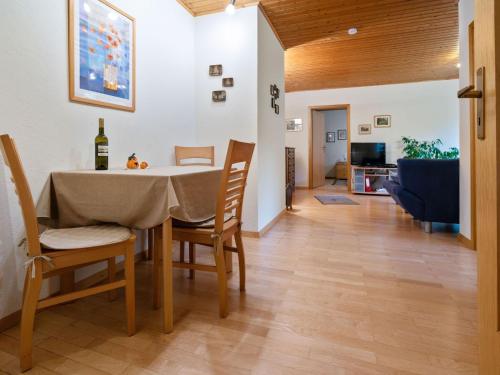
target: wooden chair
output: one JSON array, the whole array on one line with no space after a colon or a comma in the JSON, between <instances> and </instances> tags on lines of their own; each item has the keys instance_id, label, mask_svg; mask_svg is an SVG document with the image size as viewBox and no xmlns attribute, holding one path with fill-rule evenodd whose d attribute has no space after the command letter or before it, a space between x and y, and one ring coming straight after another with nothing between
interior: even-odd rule
<instances>
[{"instance_id":1,"label":"wooden chair","mask_svg":"<svg viewBox=\"0 0 500 375\"><path fill-rule=\"evenodd\" d=\"M177 268L204 271L216 272L218 280L219 304L219 313L221 317L226 317L228 313L227 286L225 260L224 251L237 253L239 262L240 291L245 291L245 264L244 251L241 233L242 206L249 168L255 145L254 143L246 143L230 140L220 186L217 198L215 217L212 221L195 227L189 223L174 223L173 232L173 240L186 241L193 244L200 244L212 247L214 253L215 265L198 264L194 262L186 263L182 261L178 262L173 262L173 266ZM236 247L228 246L223 244L231 240L234 235Z\"/></svg>"},{"instance_id":2,"label":"wooden chair","mask_svg":"<svg viewBox=\"0 0 500 375\"><path fill-rule=\"evenodd\" d=\"M208 166L215 166L215 146L197 147L193 147L175 146L175 157L177 166L191 166L195 165ZM194 264L196 255L196 249L194 243L189 243L189 262ZM184 263L185 255L185 241L180 241L180 261ZM183 162L190 159L205 159L207 162ZM195 274L195 270L189 270L189 278L194 280Z\"/></svg>"},{"instance_id":3,"label":"wooden chair","mask_svg":"<svg viewBox=\"0 0 500 375\"><path fill-rule=\"evenodd\" d=\"M214 146L200 147L191 147L175 146L175 157L177 166L186 165L201 165L214 166L215 159L215 155ZM206 159L206 162L183 162L189 159Z\"/></svg>"},{"instance_id":4,"label":"wooden chair","mask_svg":"<svg viewBox=\"0 0 500 375\"><path fill-rule=\"evenodd\" d=\"M19 199L26 231L26 248L28 257L23 296L21 323L20 346L20 365L22 372L32 368L32 341L34 321L36 311L45 308L95 294L110 291L124 287L125 291L127 314L127 330L129 335L133 335L135 331L135 292L134 267L135 237L128 228L115 225L107 225L62 229L49 229L39 235L35 205L31 193L21 162L13 141L8 135L0 135L0 146L6 165L11 169L12 179ZM107 261L110 265L108 283L81 290L75 291L38 300L43 278L55 276L63 276L76 269L100 261ZM125 279L117 281L114 280L115 267L114 258L120 255L125 255Z\"/></svg>"}]
</instances>

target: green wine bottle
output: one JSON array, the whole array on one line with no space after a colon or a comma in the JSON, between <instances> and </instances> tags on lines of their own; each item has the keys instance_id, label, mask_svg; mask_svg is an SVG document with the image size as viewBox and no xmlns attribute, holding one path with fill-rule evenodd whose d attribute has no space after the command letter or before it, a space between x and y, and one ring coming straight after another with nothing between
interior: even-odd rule
<instances>
[{"instance_id":1,"label":"green wine bottle","mask_svg":"<svg viewBox=\"0 0 500 375\"><path fill-rule=\"evenodd\" d=\"M104 133L104 119L100 117L99 122L99 133L95 139L95 170L108 170L108 139Z\"/></svg>"}]
</instances>

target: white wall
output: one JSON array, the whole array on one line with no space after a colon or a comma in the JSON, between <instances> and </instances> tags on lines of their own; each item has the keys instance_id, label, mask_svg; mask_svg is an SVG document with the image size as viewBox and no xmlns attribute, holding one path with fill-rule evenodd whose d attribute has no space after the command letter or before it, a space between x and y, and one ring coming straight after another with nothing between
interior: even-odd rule
<instances>
[{"instance_id":1,"label":"white wall","mask_svg":"<svg viewBox=\"0 0 500 375\"><path fill-rule=\"evenodd\" d=\"M284 208L284 97L279 101L283 112L278 116L271 112L269 88L271 83L277 83L284 92L284 53L267 23L256 6L238 9L232 17L222 12L195 18L195 36L196 62L195 66L196 92L197 143L201 145L215 145L217 164L223 163L230 138L257 143L252 162L245 198L243 214L243 229L247 231L259 231ZM223 64L223 77L234 77L234 88L222 88L222 77L209 77L207 68L212 64ZM227 100L223 103L212 103L211 91L223 89L227 91Z\"/></svg>"},{"instance_id":2,"label":"white wall","mask_svg":"<svg viewBox=\"0 0 500 375\"><path fill-rule=\"evenodd\" d=\"M196 61L195 67L196 87L195 93L196 97L197 141L199 145L215 145L216 163L220 165L224 163L228 142L230 138L248 142L257 142L257 124L258 114L257 101L258 59L257 7L249 7L238 10L234 15L230 16L224 13L218 13L195 18L195 39ZM255 151L252 163L245 198L243 214L244 230L258 231L257 186L258 155ZM226 90L227 96L226 102L220 103L213 103L212 98L212 90ZM210 77L208 73L209 65L223 64L223 73L222 77ZM234 88L222 88L222 78L223 77L234 77Z\"/></svg>"},{"instance_id":3,"label":"white wall","mask_svg":"<svg viewBox=\"0 0 500 375\"><path fill-rule=\"evenodd\" d=\"M347 125L347 110L330 110L324 111L325 117L325 132L335 132L335 142L325 142L326 149L325 156L325 176L330 177L335 177L335 166L337 162L347 160L347 140L338 140L337 136L338 134L338 130L346 129Z\"/></svg>"},{"instance_id":4,"label":"white wall","mask_svg":"<svg viewBox=\"0 0 500 375\"><path fill-rule=\"evenodd\" d=\"M259 162L258 177L258 229L260 230L282 212L285 207L285 123L284 61L284 51L260 9L258 15L258 141L257 145ZM281 91L280 97L276 102L281 109L278 116L271 106L270 85L275 83Z\"/></svg>"},{"instance_id":5,"label":"white wall","mask_svg":"<svg viewBox=\"0 0 500 375\"><path fill-rule=\"evenodd\" d=\"M344 104L351 104L351 142L387 142L387 163L395 163L401 156L402 146L400 140L402 136L409 136L419 139L429 139L440 138L444 143L444 147L459 146L458 101L455 96L458 89L458 80L425 82L341 89L294 92L286 94L286 118L302 118L304 122L304 130L300 132L286 132L286 146L296 147L296 180L298 186L308 186L308 129L310 125L309 106ZM372 135L358 135L358 124L373 123L373 115L392 115L392 128L372 128Z\"/></svg>"},{"instance_id":6,"label":"white wall","mask_svg":"<svg viewBox=\"0 0 500 375\"><path fill-rule=\"evenodd\" d=\"M460 164L460 233L467 238L471 239L471 180L470 149L471 131L470 124L470 112L471 100L461 100L459 105L460 141L460 149L461 153ZM464 87L470 84L469 79L469 56L468 27L474 18L474 0L460 0L459 5L459 40L460 60L459 83L460 88Z\"/></svg>"},{"instance_id":7,"label":"white wall","mask_svg":"<svg viewBox=\"0 0 500 375\"><path fill-rule=\"evenodd\" d=\"M106 133L110 140L110 165L124 165L128 155L133 152L154 165L173 164L173 145L195 142L194 59L194 19L175 1L153 0L113 0L114 4L136 18L137 34L137 111L132 113L72 103L68 99L67 1L53 1L48 7L46 2L35 0L19 1L3 1L0 16L0 34L2 38L2 51L0 61L0 111L1 115L0 133L8 133L15 138L36 201L50 171L58 169L92 168L94 159L93 142L97 129L99 116L106 119ZM23 275L23 251L16 245L23 236L24 229L18 205L6 170L0 168L0 287L0 318L19 309Z\"/></svg>"}]
</instances>

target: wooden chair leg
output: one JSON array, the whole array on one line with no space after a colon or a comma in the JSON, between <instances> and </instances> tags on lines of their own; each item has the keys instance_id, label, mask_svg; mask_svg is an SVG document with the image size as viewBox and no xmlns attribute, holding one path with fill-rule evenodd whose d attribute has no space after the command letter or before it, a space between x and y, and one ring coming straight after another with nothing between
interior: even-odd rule
<instances>
[{"instance_id":1,"label":"wooden chair leg","mask_svg":"<svg viewBox=\"0 0 500 375\"><path fill-rule=\"evenodd\" d=\"M161 297L160 293L161 283L161 258L160 260L161 252L161 229L154 229L154 240L153 263L153 309L159 309L161 305Z\"/></svg>"},{"instance_id":2,"label":"wooden chair leg","mask_svg":"<svg viewBox=\"0 0 500 375\"><path fill-rule=\"evenodd\" d=\"M107 261L108 265L108 282L110 283L115 281L116 271L116 259L114 256L113 258L109 258ZM115 289L108 292L108 300L111 302L117 299L117 290Z\"/></svg>"},{"instance_id":3,"label":"wooden chair leg","mask_svg":"<svg viewBox=\"0 0 500 375\"><path fill-rule=\"evenodd\" d=\"M135 274L134 269L135 259L134 242L127 244L127 250L125 258L125 268L124 266L126 284L125 289L126 308L127 314L127 327L128 335L131 336L135 334L136 327L135 326Z\"/></svg>"},{"instance_id":4,"label":"wooden chair leg","mask_svg":"<svg viewBox=\"0 0 500 375\"><path fill-rule=\"evenodd\" d=\"M36 271L34 279L31 276L31 265L27 270L27 276L22 309L21 321L20 344L20 368L22 372L29 370L32 366L32 341L35 315L37 308L37 304L42 282L42 265L41 261L37 259L36 261Z\"/></svg>"},{"instance_id":5,"label":"wooden chair leg","mask_svg":"<svg viewBox=\"0 0 500 375\"><path fill-rule=\"evenodd\" d=\"M152 260L153 258L153 254L154 248L153 250L154 238L154 230L155 229L151 228L147 230L148 244L148 254L147 256L148 260Z\"/></svg>"},{"instance_id":6,"label":"wooden chair leg","mask_svg":"<svg viewBox=\"0 0 500 375\"><path fill-rule=\"evenodd\" d=\"M243 243L241 235L241 231L237 231L235 234L235 238L236 246L238 250L239 273L240 285L240 291L245 291L246 285L246 272L245 259Z\"/></svg>"},{"instance_id":7,"label":"wooden chair leg","mask_svg":"<svg viewBox=\"0 0 500 375\"><path fill-rule=\"evenodd\" d=\"M141 254L142 260L147 260L148 258L147 236L147 230L141 230L141 237L140 235L141 241Z\"/></svg>"},{"instance_id":8,"label":"wooden chair leg","mask_svg":"<svg viewBox=\"0 0 500 375\"><path fill-rule=\"evenodd\" d=\"M191 242L189 244L189 262L190 264L194 264L196 260L196 251L195 244ZM189 272L189 279L195 280L195 271L194 269L190 269Z\"/></svg>"},{"instance_id":9,"label":"wooden chair leg","mask_svg":"<svg viewBox=\"0 0 500 375\"><path fill-rule=\"evenodd\" d=\"M219 314L221 318L227 317L228 313L227 281L224 250L223 247L223 243L221 239L214 240L214 256L216 265L218 282L219 302Z\"/></svg>"},{"instance_id":10,"label":"wooden chair leg","mask_svg":"<svg viewBox=\"0 0 500 375\"><path fill-rule=\"evenodd\" d=\"M185 262L185 243L184 241L180 241L180 262L183 263Z\"/></svg>"}]
</instances>

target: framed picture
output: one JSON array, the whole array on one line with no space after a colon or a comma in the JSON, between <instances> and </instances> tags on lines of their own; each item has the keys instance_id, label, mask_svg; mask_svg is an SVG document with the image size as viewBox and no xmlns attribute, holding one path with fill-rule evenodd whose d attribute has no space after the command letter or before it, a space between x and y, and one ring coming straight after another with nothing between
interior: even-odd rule
<instances>
[{"instance_id":1,"label":"framed picture","mask_svg":"<svg viewBox=\"0 0 500 375\"><path fill-rule=\"evenodd\" d=\"M223 87L233 87L234 85L234 79L232 78L223 78L222 81Z\"/></svg>"},{"instance_id":2,"label":"framed picture","mask_svg":"<svg viewBox=\"0 0 500 375\"><path fill-rule=\"evenodd\" d=\"M371 124L361 124L359 125L358 126L358 131L360 135L367 135L371 134Z\"/></svg>"},{"instance_id":3,"label":"framed picture","mask_svg":"<svg viewBox=\"0 0 500 375\"><path fill-rule=\"evenodd\" d=\"M218 91L213 91L212 94L212 98L213 102L225 102L226 100L226 91L222 90Z\"/></svg>"},{"instance_id":4,"label":"framed picture","mask_svg":"<svg viewBox=\"0 0 500 375\"><path fill-rule=\"evenodd\" d=\"M389 115L378 115L374 116L374 127L377 128L387 128L391 127L391 116Z\"/></svg>"},{"instance_id":5,"label":"framed picture","mask_svg":"<svg viewBox=\"0 0 500 375\"><path fill-rule=\"evenodd\" d=\"M69 97L71 101L135 112L135 19L108 2L103 0L69 0Z\"/></svg>"},{"instance_id":6,"label":"framed picture","mask_svg":"<svg viewBox=\"0 0 500 375\"><path fill-rule=\"evenodd\" d=\"M337 139L340 140L347 140L347 131L346 129L342 129L337 131Z\"/></svg>"},{"instance_id":7,"label":"framed picture","mask_svg":"<svg viewBox=\"0 0 500 375\"><path fill-rule=\"evenodd\" d=\"M210 65L209 68L209 75L212 76L222 76L223 70L223 66L220 64L216 64L218 65Z\"/></svg>"},{"instance_id":8,"label":"framed picture","mask_svg":"<svg viewBox=\"0 0 500 375\"><path fill-rule=\"evenodd\" d=\"M303 130L303 123L302 119L297 118L295 119L290 119L286 120L286 130L290 132L298 132Z\"/></svg>"},{"instance_id":9,"label":"framed picture","mask_svg":"<svg viewBox=\"0 0 500 375\"><path fill-rule=\"evenodd\" d=\"M329 143L334 143L335 141L335 132L327 132L326 135L326 142Z\"/></svg>"}]
</instances>

